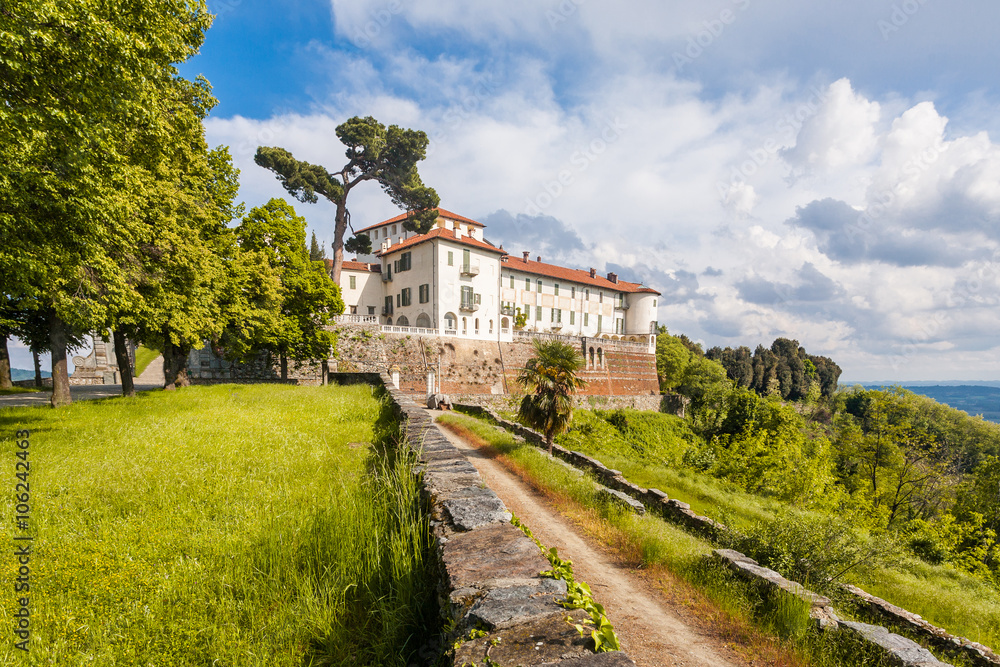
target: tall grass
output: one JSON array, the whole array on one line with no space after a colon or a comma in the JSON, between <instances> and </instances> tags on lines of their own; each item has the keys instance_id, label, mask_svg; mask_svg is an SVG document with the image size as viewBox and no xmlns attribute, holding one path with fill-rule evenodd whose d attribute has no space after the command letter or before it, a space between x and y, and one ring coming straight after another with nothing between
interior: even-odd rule
<instances>
[{"instance_id":1,"label":"tall grass","mask_svg":"<svg viewBox=\"0 0 1000 667\"><path fill-rule=\"evenodd\" d=\"M14 429L31 429L32 532L36 544L32 564L32 661L40 664L163 665L404 665L436 631L428 526L409 459L404 456L381 457L376 450L389 450L397 434L385 405L365 386L347 388L225 385L75 404L64 410L28 409L0 411L0 451L12 470ZM11 587L5 585L0 623L11 628L13 605ZM0 664L14 664L18 657L8 641L0 645ZM0 577L11 582L14 559L0 556Z\"/></svg>"},{"instance_id":2,"label":"tall grass","mask_svg":"<svg viewBox=\"0 0 1000 667\"><path fill-rule=\"evenodd\" d=\"M678 452L678 426L668 418L631 419L625 429L614 427L615 413L577 410L573 429L555 440L559 444L594 456L611 468L621 470L629 480L642 486L658 488L672 497L689 503L694 510L745 532L758 533L780 532L791 519L807 526L821 526L831 519L824 511L797 510L781 500L750 494L733 483L669 464L670 456L656 455L658 451ZM842 579L917 614L954 634L962 635L996 648L1000 647L1000 596L995 587L949 565L932 565L911 557L900 556L891 564L870 564L848 571ZM648 442L655 441L658 428L664 445L659 448L646 446ZM855 531L854 540L868 542L868 535ZM766 554L757 553L752 556L766 560ZM625 417L640 413L620 411ZM780 563L774 562L772 566L780 570ZM602 419L602 415L611 417L611 422ZM844 516L844 522L849 523L852 517ZM786 576L795 576L794 572L785 571Z\"/></svg>"},{"instance_id":3,"label":"tall grass","mask_svg":"<svg viewBox=\"0 0 1000 667\"><path fill-rule=\"evenodd\" d=\"M652 515L637 516L602 501L595 482L589 475L581 476L532 446L520 444L511 435L480 420L464 416L444 415L438 419L447 425L464 429L502 455L531 483L544 490L567 498L578 506L595 513L604 526L604 535L638 556L644 569L663 568L707 595L715 609L700 609L702 616L719 619L721 610L730 619L719 621L719 633L727 634L739 650L756 660L763 649L771 653L765 664L832 666L847 665L863 666L886 664L883 657L841 635L830 635L811 629L807 606L796 599L781 595L769 595L758 587L739 578L719 562L709 558L714 545ZM708 479L707 484L718 484L717 480Z\"/></svg>"}]
</instances>

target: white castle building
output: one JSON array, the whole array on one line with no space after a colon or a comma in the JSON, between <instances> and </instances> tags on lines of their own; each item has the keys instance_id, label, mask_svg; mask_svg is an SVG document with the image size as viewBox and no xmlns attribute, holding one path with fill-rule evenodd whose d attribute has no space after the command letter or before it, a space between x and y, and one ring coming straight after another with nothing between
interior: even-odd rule
<instances>
[{"instance_id":1,"label":"white castle building","mask_svg":"<svg viewBox=\"0 0 1000 667\"><path fill-rule=\"evenodd\" d=\"M465 337L471 339L510 341L518 331L641 342L654 350L659 292L643 285L620 280L615 273L599 276L595 270L584 271L531 260L527 251L517 258L483 239L484 224L439 208L435 226L425 235L403 230L404 214L357 231L370 236L375 254L344 262L341 275L341 289L346 311L341 321L377 322L388 332ZM526 316L522 327L517 327L517 314Z\"/></svg>"}]
</instances>

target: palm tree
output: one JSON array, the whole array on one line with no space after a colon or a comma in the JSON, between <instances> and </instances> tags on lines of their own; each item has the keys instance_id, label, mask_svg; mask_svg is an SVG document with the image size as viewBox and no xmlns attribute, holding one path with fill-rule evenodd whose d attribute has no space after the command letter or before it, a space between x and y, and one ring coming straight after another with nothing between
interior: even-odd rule
<instances>
[{"instance_id":1,"label":"palm tree","mask_svg":"<svg viewBox=\"0 0 1000 667\"><path fill-rule=\"evenodd\" d=\"M572 394L585 385L585 381L577 377L576 373L584 365L584 360L572 346L555 340L544 342L536 338L533 342L535 354L519 372L517 382L529 392L522 400L519 411L519 418L528 425L543 432L551 455L554 437L568 428L572 420L573 412Z\"/></svg>"}]
</instances>

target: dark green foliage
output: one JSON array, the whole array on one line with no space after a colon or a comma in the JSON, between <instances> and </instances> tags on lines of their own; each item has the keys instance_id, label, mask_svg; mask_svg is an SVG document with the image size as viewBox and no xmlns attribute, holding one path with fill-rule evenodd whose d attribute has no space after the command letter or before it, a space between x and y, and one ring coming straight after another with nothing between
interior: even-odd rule
<instances>
[{"instance_id":1,"label":"dark green foliage","mask_svg":"<svg viewBox=\"0 0 1000 667\"><path fill-rule=\"evenodd\" d=\"M776 395L789 400L803 400L809 396L814 384L818 385L821 395L829 399L836 391L841 369L837 364L827 357L808 355L797 341L778 337L769 349L759 344L752 356L748 347L730 348L712 347L705 356L722 364L729 378L739 386L751 388L761 396Z\"/></svg>"},{"instance_id":2,"label":"dark green foliage","mask_svg":"<svg viewBox=\"0 0 1000 667\"><path fill-rule=\"evenodd\" d=\"M753 370L752 353L748 347L742 346L735 349L729 348L722 349L716 346L706 351L706 357L722 364L726 370L728 377L741 387L750 387L753 380Z\"/></svg>"},{"instance_id":3,"label":"dark green foliage","mask_svg":"<svg viewBox=\"0 0 1000 667\"><path fill-rule=\"evenodd\" d=\"M360 255L368 255L372 253L371 238L366 234L359 234L347 240L344 246L345 250L350 253Z\"/></svg>"},{"instance_id":4,"label":"dark green foliage","mask_svg":"<svg viewBox=\"0 0 1000 667\"><path fill-rule=\"evenodd\" d=\"M316 203L319 195L331 201L335 201L343 196L343 188L333 175L320 166L297 160L288 150L278 147L259 147L255 155L255 163L273 172L286 190L299 201L305 203Z\"/></svg>"},{"instance_id":5,"label":"dark green foliage","mask_svg":"<svg viewBox=\"0 0 1000 667\"><path fill-rule=\"evenodd\" d=\"M408 212L402 228L426 234L436 220L439 198L435 191L422 183L416 166L425 156L428 139L424 132L406 129L393 125L387 127L370 117L352 117L336 128L336 134L346 147L347 163L337 172L330 173L323 167L297 160L287 150L277 147L259 147L255 157L256 164L273 171L288 192L302 202L315 203L319 194L336 206L336 215L333 248L333 280L339 284L345 246L344 237L348 228L350 216L346 206L346 200L352 188L363 181L376 181L396 205ZM358 239L351 242L352 252L362 248L363 241Z\"/></svg>"},{"instance_id":6,"label":"dark green foliage","mask_svg":"<svg viewBox=\"0 0 1000 667\"><path fill-rule=\"evenodd\" d=\"M325 249L317 240L315 232L312 232L310 242L309 255L310 261L324 261L326 258L326 253Z\"/></svg>"}]
</instances>

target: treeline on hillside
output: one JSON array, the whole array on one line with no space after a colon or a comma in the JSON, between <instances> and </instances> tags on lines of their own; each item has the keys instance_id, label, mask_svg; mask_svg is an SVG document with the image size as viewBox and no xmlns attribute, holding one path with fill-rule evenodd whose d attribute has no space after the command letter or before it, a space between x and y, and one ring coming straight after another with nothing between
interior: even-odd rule
<instances>
[{"instance_id":1,"label":"treeline on hillside","mask_svg":"<svg viewBox=\"0 0 1000 667\"><path fill-rule=\"evenodd\" d=\"M807 355L796 342L779 338L769 351L759 347L746 371L747 355L740 353L743 383L729 374L721 362L699 354L700 348L684 337L663 333L657 341L657 361L661 387L689 398L685 420L696 436L680 456L679 465L736 483L749 492L772 497L849 519L857 528L899 535L915 554L932 562L947 562L990 579L1000 572L1000 553L996 541L1000 517L1000 427L899 388L872 391L859 387L835 392L840 369L829 359ZM834 392L823 388L823 377L833 383ZM678 465L675 456L660 463ZM761 376L753 365L759 359ZM767 379L761 392L760 376Z\"/></svg>"},{"instance_id":2,"label":"treeline on hillside","mask_svg":"<svg viewBox=\"0 0 1000 667\"><path fill-rule=\"evenodd\" d=\"M823 396L831 397L837 389L841 369L832 359L822 356L809 355L796 341L785 338L777 338L769 349L759 344L752 354L747 346L721 348L717 346L710 349L705 353L706 357L722 364L729 378L739 386L750 388L760 395L776 394L788 400L803 400L818 386Z\"/></svg>"}]
</instances>

